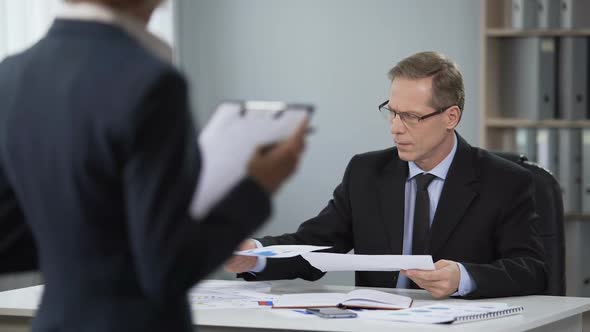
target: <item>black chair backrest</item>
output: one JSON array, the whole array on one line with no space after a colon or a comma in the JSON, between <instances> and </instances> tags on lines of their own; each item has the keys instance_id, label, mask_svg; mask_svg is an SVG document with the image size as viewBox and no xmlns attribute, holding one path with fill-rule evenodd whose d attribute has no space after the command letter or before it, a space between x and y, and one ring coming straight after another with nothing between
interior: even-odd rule
<instances>
[{"instance_id":1,"label":"black chair backrest","mask_svg":"<svg viewBox=\"0 0 590 332\"><path fill-rule=\"evenodd\" d=\"M495 154L501 157L517 163L531 172L533 176L535 202L536 206L536 211L540 218L539 223L539 232L545 249L546 261L548 275L547 288L545 294L549 295L564 296L566 291L565 280L565 251L564 228L564 216L562 192L558 182L550 172L537 164L526 160L528 159L522 154L503 152L495 152Z\"/></svg>"}]
</instances>

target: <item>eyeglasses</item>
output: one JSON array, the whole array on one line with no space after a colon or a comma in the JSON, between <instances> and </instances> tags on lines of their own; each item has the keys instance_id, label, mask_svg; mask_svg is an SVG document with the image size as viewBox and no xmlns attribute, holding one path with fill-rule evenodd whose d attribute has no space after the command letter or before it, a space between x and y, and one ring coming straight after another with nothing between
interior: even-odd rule
<instances>
[{"instance_id":1,"label":"eyeglasses","mask_svg":"<svg viewBox=\"0 0 590 332\"><path fill-rule=\"evenodd\" d=\"M397 112L387 107L389 99L378 106L379 111L390 120L394 119L398 116L406 125L416 125L423 120L428 118L442 113L454 105L451 105L444 108L439 109L434 112L421 116L412 113L406 112Z\"/></svg>"}]
</instances>

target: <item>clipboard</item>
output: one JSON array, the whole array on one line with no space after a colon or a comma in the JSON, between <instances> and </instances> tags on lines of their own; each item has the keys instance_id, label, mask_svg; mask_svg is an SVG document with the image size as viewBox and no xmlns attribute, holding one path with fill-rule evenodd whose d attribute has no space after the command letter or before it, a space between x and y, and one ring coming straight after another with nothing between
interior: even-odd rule
<instances>
[{"instance_id":1,"label":"clipboard","mask_svg":"<svg viewBox=\"0 0 590 332\"><path fill-rule=\"evenodd\" d=\"M288 138L307 117L308 119L315 110L312 104L287 103L278 101L226 101L219 104L210 120L200 133L198 141L202 158L202 167L189 211L192 218L201 219L236 185L247 175L247 165L255 150L262 146L268 146Z\"/></svg>"}]
</instances>

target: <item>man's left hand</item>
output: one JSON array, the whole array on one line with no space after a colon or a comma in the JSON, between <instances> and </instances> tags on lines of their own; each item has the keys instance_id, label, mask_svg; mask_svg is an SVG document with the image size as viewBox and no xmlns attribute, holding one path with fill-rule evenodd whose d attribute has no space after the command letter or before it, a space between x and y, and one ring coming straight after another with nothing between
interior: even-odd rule
<instances>
[{"instance_id":1,"label":"man's left hand","mask_svg":"<svg viewBox=\"0 0 590 332\"><path fill-rule=\"evenodd\" d=\"M460 279L460 270L458 265L456 262L448 260L440 260L435 263L435 270L411 270L401 271L401 273L413 281L420 287L426 290L435 298L444 298L454 293L458 290Z\"/></svg>"}]
</instances>

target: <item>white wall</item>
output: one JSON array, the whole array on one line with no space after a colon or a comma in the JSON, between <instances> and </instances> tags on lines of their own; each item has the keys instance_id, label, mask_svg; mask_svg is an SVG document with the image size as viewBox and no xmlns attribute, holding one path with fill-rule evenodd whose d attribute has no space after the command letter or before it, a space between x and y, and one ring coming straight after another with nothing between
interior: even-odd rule
<instances>
[{"instance_id":1,"label":"white wall","mask_svg":"<svg viewBox=\"0 0 590 332\"><path fill-rule=\"evenodd\" d=\"M0 61L8 55L20 52L35 43L45 34L61 7L63 2L62 0L0 0ZM170 0L166 0L160 8L155 12L149 25L150 30L168 42L174 44L173 35L174 37L173 9L174 1Z\"/></svg>"},{"instance_id":2,"label":"white wall","mask_svg":"<svg viewBox=\"0 0 590 332\"><path fill-rule=\"evenodd\" d=\"M465 112L459 131L466 139L477 145L478 112L479 20L480 1L466 0L296 0L179 0L178 5L178 41L180 61L192 82L192 94L195 114L201 124L206 121L217 103L224 99L257 99L282 100L313 103L318 107L312 123L318 131L310 137L307 153L299 172L277 198L273 220L258 234L277 234L294 231L300 222L317 214L330 198L333 188L340 182L345 166L354 154L392 146L387 125L378 114L377 105L389 97L389 82L385 74L399 60L417 51L436 50L446 54L458 63L463 73L467 91ZM352 284L351 272L324 277L322 282Z\"/></svg>"},{"instance_id":3,"label":"white wall","mask_svg":"<svg viewBox=\"0 0 590 332\"><path fill-rule=\"evenodd\" d=\"M46 31L59 7L60 0L0 0L0 61L7 55L16 53L28 47L38 40Z\"/></svg>"}]
</instances>

